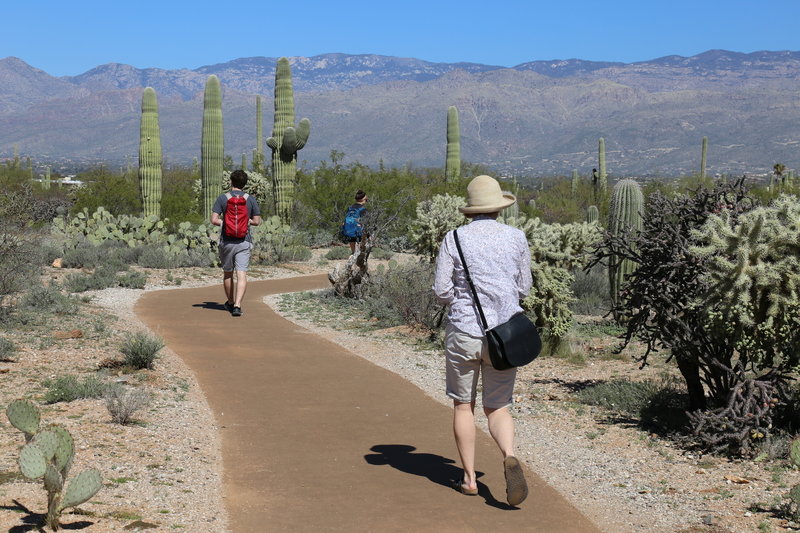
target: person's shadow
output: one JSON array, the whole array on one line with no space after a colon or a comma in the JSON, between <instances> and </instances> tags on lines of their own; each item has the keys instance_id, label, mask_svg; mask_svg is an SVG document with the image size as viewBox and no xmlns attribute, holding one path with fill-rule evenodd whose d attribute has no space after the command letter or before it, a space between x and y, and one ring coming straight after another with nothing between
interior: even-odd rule
<instances>
[{"instance_id":1,"label":"person's shadow","mask_svg":"<svg viewBox=\"0 0 800 533\"><path fill-rule=\"evenodd\" d=\"M454 460L438 455L426 453L412 453L417 449L413 446L400 444L380 444L370 448L374 453L363 456L368 464L377 466L387 465L406 473L426 478L432 482L451 489L458 490L463 473L462 469L456 466ZM478 481L479 496L483 497L487 505L502 509L510 510L518 508L497 500L486 485ZM479 479L485 473L477 471L475 476Z\"/></svg>"},{"instance_id":2,"label":"person's shadow","mask_svg":"<svg viewBox=\"0 0 800 533\"><path fill-rule=\"evenodd\" d=\"M216 302L211 302L208 301L200 303L192 304L192 307L197 307L205 309L214 310L218 310L227 311L224 305L220 303Z\"/></svg>"},{"instance_id":3,"label":"person's shadow","mask_svg":"<svg viewBox=\"0 0 800 533\"><path fill-rule=\"evenodd\" d=\"M22 524L10 528L7 533L25 533L33 531L42 532L50 530L44 528L45 520L45 514L41 513L35 513L16 500L12 500L14 505L6 505L0 506L0 509L17 512L26 514L21 518ZM61 529L68 530L78 530L87 528L93 525L94 522L82 520L77 522L67 523L61 522Z\"/></svg>"}]
</instances>

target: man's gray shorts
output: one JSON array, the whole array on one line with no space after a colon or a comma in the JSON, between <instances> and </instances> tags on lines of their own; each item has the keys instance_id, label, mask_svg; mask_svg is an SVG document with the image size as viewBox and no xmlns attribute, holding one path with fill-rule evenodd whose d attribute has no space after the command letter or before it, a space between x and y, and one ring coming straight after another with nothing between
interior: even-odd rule
<instances>
[{"instance_id":1,"label":"man's gray shorts","mask_svg":"<svg viewBox=\"0 0 800 533\"><path fill-rule=\"evenodd\" d=\"M222 268L224 272L239 271L247 271L251 255L251 251L253 246L251 242L245 241L235 243L219 243L219 255Z\"/></svg>"},{"instance_id":2,"label":"man's gray shorts","mask_svg":"<svg viewBox=\"0 0 800 533\"><path fill-rule=\"evenodd\" d=\"M485 339L473 337L448 324L445 334L446 378L447 395L458 402L469 403L476 400L479 376L482 382L482 403L485 408L498 409L512 405L512 397L517 369L497 370L492 366Z\"/></svg>"}]
</instances>

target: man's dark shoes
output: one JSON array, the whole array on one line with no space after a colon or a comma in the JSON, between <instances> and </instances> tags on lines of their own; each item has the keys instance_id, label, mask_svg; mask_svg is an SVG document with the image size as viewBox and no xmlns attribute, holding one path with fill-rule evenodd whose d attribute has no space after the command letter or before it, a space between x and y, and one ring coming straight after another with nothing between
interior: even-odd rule
<instances>
[{"instance_id":1,"label":"man's dark shoes","mask_svg":"<svg viewBox=\"0 0 800 533\"><path fill-rule=\"evenodd\" d=\"M238 317L242 315L242 311L240 307L236 306L238 307L233 307L231 314L235 317Z\"/></svg>"},{"instance_id":2,"label":"man's dark shoes","mask_svg":"<svg viewBox=\"0 0 800 533\"><path fill-rule=\"evenodd\" d=\"M234 306L231 302L227 301L226 301L224 305L225 310L232 314L234 307Z\"/></svg>"}]
</instances>

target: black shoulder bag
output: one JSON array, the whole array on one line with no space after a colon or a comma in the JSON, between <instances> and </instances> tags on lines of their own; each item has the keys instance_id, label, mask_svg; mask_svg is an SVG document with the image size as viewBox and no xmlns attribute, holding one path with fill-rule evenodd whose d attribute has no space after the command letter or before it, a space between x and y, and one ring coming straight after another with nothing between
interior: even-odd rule
<instances>
[{"instance_id":1,"label":"black shoulder bag","mask_svg":"<svg viewBox=\"0 0 800 533\"><path fill-rule=\"evenodd\" d=\"M539 355L541 348L541 340L537 328L524 313L518 313L506 322L493 328L489 329L465 260L456 231L454 230L454 237L458 253L464 267L465 274L478 310L487 341L492 366L499 371L528 364Z\"/></svg>"}]
</instances>

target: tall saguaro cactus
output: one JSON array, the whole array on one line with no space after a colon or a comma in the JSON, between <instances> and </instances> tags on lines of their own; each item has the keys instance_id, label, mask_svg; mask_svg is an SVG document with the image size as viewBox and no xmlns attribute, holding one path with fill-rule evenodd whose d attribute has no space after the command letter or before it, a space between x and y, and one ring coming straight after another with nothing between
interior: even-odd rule
<instances>
[{"instance_id":1,"label":"tall saguaro cactus","mask_svg":"<svg viewBox=\"0 0 800 533\"><path fill-rule=\"evenodd\" d=\"M460 155L460 132L458 111L455 106L449 106L447 116L447 140L445 170L445 180L448 188L452 187L459 181L460 177L461 158Z\"/></svg>"},{"instance_id":2,"label":"tall saguaro cactus","mask_svg":"<svg viewBox=\"0 0 800 533\"><path fill-rule=\"evenodd\" d=\"M610 204L608 231L613 234L620 234L630 230L642 230L642 211L644 207L644 198L641 188L638 183L631 179L622 179L614 187ZM611 256L609 260L609 269L610 293L613 304L619 303L620 291L626 277L636 269L636 264L629 260Z\"/></svg>"},{"instance_id":3,"label":"tall saguaro cactus","mask_svg":"<svg viewBox=\"0 0 800 533\"><path fill-rule=\"evenodd\" d=\"M701 161L700 172L700 179L706 179L707 155L708 143L708 139L705 135L702 139Z\"/></svg>"},{"instance_id":4,"label":"tall saguaro cactus","mask_svg":"<svg viewBox=\"0 0 800 533\"><path fill-rule=\"evenodd\" d=\"M605 141L603 137L599 138L598 149L599 175L598 179L599 183L600 194L604 197L606 194L608 188L606 166L606 158Z\"/></svg>"},{"instance_id":5,"label":"tall saguaro cactus","mask_svg":"<svg viewBox=\"0 0 800 533\"><path fill-rule=\"evenodd\" d=\"M273 189L274 201L277 213L283 223L290 224L290 217L294 194L294 182L296 174L297 156L297 151L304 147L310 134L310 120L304 117L295 128L294 123L295 118L294 109L293 91L290 66L287 58L283 57L278 60L276 67L274 98L275 106L274 121L272 136L267 139L267 145L272 149Z\"/></svg>"},{"instance_id":6,"label":"tall saguaro cactus","mask_svg":"<svg viewBox=\"0 0 800 533\"><path fill-rule=\"evenodd\" d=\"M204 218L210 220L214 202L222 191L222 181L224 152L221 85L216 75L211 75L207 80L205 88L201 148L201 202Z\"/></svg>"},{"instance_id":7,"label":"tall saguaro cactus","mask_svg":"<svg viewBox=\"0 0 800 533\"><path fill-rule=\"evenodd\" d=\"M578 171L574 168L572 172L571 185L571 198L574 200L577 196L577 191L579 183L579 178Z\"/></svg>"},{"instance_id":8,"label":"tall saguaro cactus","mask_svg":"<svg viewBox=\"0 0 800 533\"><path fill-rule=\"evenodd\" d=\"M260 173L263 168L264 156L263 123L263 117L261 95L256 95L256 147L253 158L253 170Z\"/></svg>"},{"instance_id":9,"label":"tall saguaro cactus","mask_svg":"<svg viewBox=\"0 0 800 533\"><path fill-rule=\"evenodd\" d=\"M158 107L156 94L154 88L148 87L143 90L141 109L138 177L144 217L154 215L160 218L160 212L162 192L162 150L158 114Z\"/></svg>"}]
</instances>

